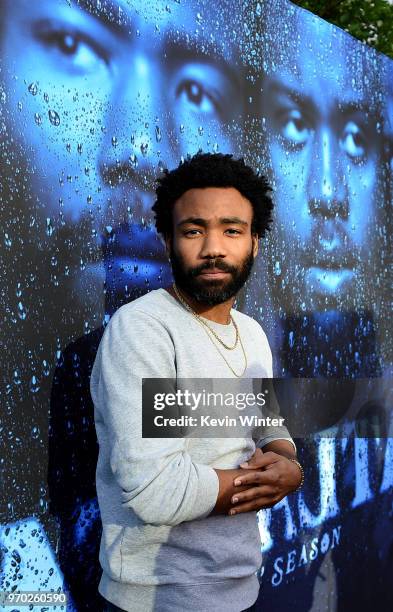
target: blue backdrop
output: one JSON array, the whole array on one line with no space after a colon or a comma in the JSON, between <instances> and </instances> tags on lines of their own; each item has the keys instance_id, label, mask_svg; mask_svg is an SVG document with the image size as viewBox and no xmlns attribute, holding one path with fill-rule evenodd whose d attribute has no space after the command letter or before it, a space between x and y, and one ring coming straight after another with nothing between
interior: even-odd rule
<instances>
[{"instance_id":1,"label":"blue backdrop","mask_svg":"<svg viewBox=\"0 0 393 612\"><path fill-rule=\"evenodd\" d=\"M283 0L250 1L162 0L3 0L1 7L0 113L1 144L0 186L2 365L4 383L1 389L0 585L2 590L67 590L70 610L100 610L98 549L101 529L94 482L97 447L88 378L105 324L120 305L171 281L170 267L152 221L155 179L163 168L176 166L182 158L197 151L232 152L268 175L274 189L274 229L264 242L254 272L236 306L261 321L271 343L277 377L369 378L371 387L367 399L355 393L344 401L286 411L284 416L306 421L314 435L296 440L307 478L304 489L258 515L264 559L261 572L260 610L338 611L393 608L393 444L390 419L392 358L391 301L393 126L393 63L336 28Z\"/></svg>"}]
</instances>

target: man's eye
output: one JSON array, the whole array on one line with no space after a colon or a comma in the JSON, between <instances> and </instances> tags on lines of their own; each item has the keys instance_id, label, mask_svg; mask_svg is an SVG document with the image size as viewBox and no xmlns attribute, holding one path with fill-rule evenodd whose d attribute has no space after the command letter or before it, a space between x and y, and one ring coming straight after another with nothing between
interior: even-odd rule
<instances>
[{"instance_id":1,"label":"man's eye","mask_svg":"<svg viewBox=\"0 0 393 612\"><path fill-rule=\"evenodd\" d=\"M343 150L352 158L359 158L364 157L365 153L365 137L362 131L356 123L350 120L345 126L342 137L340 140L340 145Z\"/></svg>"},{"instance_id":2,"label":"man's eye","mask_svg":"<svg viewBox=\"0 0 393 612\"><path fill-rule=\"evenodd\" d=\"M236 235L242 233L238 230L233 228L229 228L225 231L228 232L231 234Z\"/></svg>"},{"instance_id":3,"label":"man's eye","mask_svg":"<svg viewBox=\"0 0 393 612\"><path fill-rule=\"evenodd\" d=\"M57 44L58 48L66 55L75 55L79 49L80 45L80 41L78 41L76 37L68 33L63 34L59 33L56 37L53 42Z\"/></svg>"},{"instance_id":4,"label":"man's eye","mask_svg":"<svg viewBox=\"0 0 393 612\"><path fill-rule=\"evenodd\" d=\"M182 99L187 103L196 107L199 111L207 114L215 112L217 108L217 104L201 84L193 80L183 80L178 86L176 90L176 97Z\"/></svg>"},{"instance_id":5,"label":"man's eye","mask_svg":"<svg viewBox=\"0 0 393 612\"><path fill-rule=\"evenodd\" d=\"M183 235L190 236L196 235L201 231L196 229L192 229L190 230L186 230Z\"/></svg>"},{"instance_id":6,"label":"man's eye","mask_svg":"<svg viewBox=\"0 0 393 612\"><path fill-rule=\"evenodd\" d=\"M39 33L39 36L46 46L53 49L59 53L60 57L70 65L75 71L83 73L89 73L95 71L106 59L101 49L92 41L87 37L78 33L74 33L64 30L44 30Z\"/></svg>"},{"instance_id":7,"label":"man's eye","mask_svg":"<svg viewBox=\"0 0 393 612\"><path fill-rule=\"evenodd\" d=\"M304 144L307 140L309 136L310 130L305 121L302 114L299 110L292 110L285 115L285 119L283 122L283 126L281 132L285 139L290 142L296 145L300 145Z\"/></svg>"}]
</instances>

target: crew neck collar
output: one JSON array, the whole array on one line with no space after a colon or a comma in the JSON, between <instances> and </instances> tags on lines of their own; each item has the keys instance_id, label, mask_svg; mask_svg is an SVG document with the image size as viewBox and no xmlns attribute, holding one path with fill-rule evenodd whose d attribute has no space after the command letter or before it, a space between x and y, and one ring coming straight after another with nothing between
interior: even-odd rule
<instances>
[{"instance_id":1,"label":"crew neck collar","mask_svg":"<svg viewBox=\"0 0 393 612\"><path fill-rule=\"evenodd\" d=\"M202 315L198 315L211 326L221 330L231 330L233 327L232 321L227 324L222 324L208 319ZM175 297L164 288L160 288L158 291L162 292L173 302L184 311L192 316L192 314L188 311L186 309ZM230 313L233 318L234 309L231 308Z\"/></svg>"}]
</instances>

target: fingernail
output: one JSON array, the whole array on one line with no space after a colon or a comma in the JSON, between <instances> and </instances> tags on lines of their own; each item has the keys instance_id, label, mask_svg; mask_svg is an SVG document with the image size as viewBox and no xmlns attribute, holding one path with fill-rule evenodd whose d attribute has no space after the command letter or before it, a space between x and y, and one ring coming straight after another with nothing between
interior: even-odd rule
<instances>
[{"instance_id":1,"label":"fingernail","mask_svg":"<svg viewBox=\"0 0 393 612\"><path fill-rule=\"evenodd\" d=\"M233 497L232 499L232 503L237 503L238 501L238 497Z\"/></svg>"},{"instance_id":2,"label":"fingernail","mask_svg":"<svg viewBox=\"0 0 393 612\"><path fill-rule=\"evenodd\" d=\"M236 513L236 511L232 509L232 510L229 511L230 516L231 515L235 515Z\"/></svg>"},{"instance_id":3,"label":"fingernail","mask_svg":"<svg viewBox=\"0 0 393 612\"><path fill-rule=\"evenodd\" d=\"M248 466L248 462L243 462L245 463L241 463L240 466L241 467L247 467Z\"/></svg>"},{"instance_id":4,"label":"fingernail","mask_svg":"<svg viewBox=\"0 0 393 612\"><path fill-rule=\"evenodd\" d=\"M241 480L237 479L234 481L234 485L236 486L241 485Z\"/></svg>"}]
</instances>

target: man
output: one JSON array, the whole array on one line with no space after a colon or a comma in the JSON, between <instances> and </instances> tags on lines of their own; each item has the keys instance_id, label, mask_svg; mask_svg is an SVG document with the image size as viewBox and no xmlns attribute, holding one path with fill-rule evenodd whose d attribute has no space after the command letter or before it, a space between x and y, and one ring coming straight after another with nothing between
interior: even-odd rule
<instances>
[{"instance_id":1,"label":"man","mask_svg":"<svg viewBox=\"0 0 393 612\"><path fill-rule=\"evenodd\" d=\"M276 287L283 287L288 310L293 308L298 311L369 308L372 295L367 295L367 288L379 267L379 251L374 229L381 224L383 209L382 141L381 137L378 70L376 54L329 24L303 11L293 11L279 2L278 7L285 11L285 27L291 27L299 43L292 45L281 35L279 49L272 48L262 86L261 113L265 120L268 139L267 150L273 173L278 224L275 228L274 255ZM276 29L279 21L276 14L267 21L267 34L273 35L268 26ZM291 244L292 258L286 257L284 246Z\"/></svg>"},{"instance_id":2,"label":"man","mask_svg":"<svg viewBox=\"0 0 393 612\"><path fill-rule=\"evenodd\" d=\"M258 88L260 92L260 138L254 149L274 187L275 222L269 242L272 257L257 265L259 278L267 271L272 289L271 308L261 308L262 293L255 283L249 305L258 304L258 309L249 308L246 312L259 314L258 320L265 321L266 310L274 313L269 334L277 357L275 372L283 376L340 378L375 377L381 374L388 336L384 320L390 300L386 279L389 226L387 222L386 175L383 161L381 109L384 92L380 79L381 60L376 53L333 26L283 0L264 2L260 17L265 36L261 39ZM279 590L269 579L269 569L277 558L277 526L290 515L294 529L284 534L283 558L300 549L330 525L324 517L312 530L309 522L303 533L304 507L312 508L315 518L323 504L317 483L325 481L327 459L307 462L316 469L307 473L308 486L299 500L273 511L269 527L276 538L264 575L266 602L274 598L276 611L287 610L289 600L293 610L316 609L338 605L339 610L376 601L374 589L382 563L376 559L380 551L371 540L372 524L379 513L377 505L365 504L355 511L356 493L354 483L359 453L352 450L356 443L338 438L333 452L337 460L334 483L341 510L340 523L350 545L318 557L315 563L298 563L294 571L284 576ZM341 392L339 402L335 396L324 407L313 402L311 410L303 410L306 403L292 400L289 411L297 404L300 412L294 418L315 432L337 424L350 409L350 402L344 401ZM298 443L301 457L317 457L323 446L318 437ZM370 439L365 451L369 456L368 470L379 472L378 460L373 458L374 440ZM369 551L370 563L363 567L364 549ZM297 602L293 596L293 580L296 580ZM376 380L376 398L382 385ZM389 531L385 522L381 531ZM311 593L315 576L315 593ZM354 561L348 566L348 556Z\"/></svg>"},{"instance_id":3,"label":"man","mask_svg":"<svg viewBox=\"0 0 393 612\"><path fill-rule=\"evenodd\" d=\"M274 312L280 309L281 337L276 341L283 346L279 371L306 376L323 375L375 375L379 369L377 326L381 303L386 297L378 280L387 262L381 261L385 220L384 173L382 154L379 60L376 53L322 20L285 2L266 2L260 18L266 32L260 50L260 112L261 136L258 149L273 185L277 222L272 231L270 274Z\"/></svg>"},{"instance_id":4,"label":"man","mask_svg":"<svg viewBox=\"0 0 393 612\"><path fill-rule=\"evenodd\" d=\"M7 432L7 464L2 466L2 524L9 524L34 514L48 523L49 494L47 484L48 412L53 370L57 358L62 366L62 350L72 341L99 327L116 307L171 278L163 247L151 226L150 210L153 196L153 180L159 168L174 164L183 156L198 150L238 150L237 127L243 106L231 12L225 2L217 9L203 1L146 3L139 0L65 2L61 0L43 0L33 3L23 0L1 2L1 100L2 160L0 170L2 245L1 249L4 380L8 383L1 431ZM63 411L62 443L73 457L64 452L73 478L79 466L75 447L93 418L76 400L76 411L62 399L54 405ZM17 553L26 560L36 557L37 542L31 537ZM72 374L77 373L82 354L71 350ZM67 508L74 499L61 477L58 484L67 498ZM9 583L22 588L23 580L12 570ZM73 507L72 514L91 518L89 503L87 512ZM58 546L58 528L53 525L52 544ZM33 585L41 586L41 577L32 576ZM56 479L60 471L59 464L52 469ZM27 581L28 569L21 574ZM79 386L84 382L73 376Z\"/></svg>"},{"instance_id":5,"label":"man","mask_svg":"<svg viewBox=\"0 0 393 612\"><path fill-rule=\"evenodd\" d=\"M169 279L170 272L163 249L152 228L149 212L153 195L153 179L158 169L202 148L236 149L236 124L243 110L234 44L217 40L224 24L217 11L202 2L175 3L170 9L165 2L145 3L137 0L114 2L69 2L44 0L31 6L23 0L7 1L2 5L1 71L3 156L1 168L2 206L1 219L5 238L3 254L9 288L5 282L4 299L10 342L10 377L16 369L22 385L28 385L34 375L36 388L43 382L42 359L51 367L52 352L102 323L105 313L105 296L114 294L128 300L159 284L158 276ZM24 332L21 355L32 349L33 355L22 375L13 340L16 326Z\"/></svg>"},{"instance_id":6,"label":"man","mask_svg":"<svg viewBox=\"0 0 393 612\"><path fill-rule=\"evenodd\" d=\"M119 309L110 321L100 345L92 373L91 386L100 451L97 470L97 490L103 524L100 558L103 569L99 592L111 603L123 610L172 612L186 609L240 612L255 603L259 588L256 573L260 564L260 540L254 511L273 505L299 486L303 469L297 462L293 443L285 427L265 428L259 441L248 437L224 439L144 439L141 435L142 378L243 378L272 376L272 358L265 334L256 322L232 308L236 295L248 278L258 249L258 241L269 227L272 206L267 183L240 160L234 160L231 155L198 154L160 179L155 207L157 231L163 235L170 258L175 282L172 288L156 290ZM239 465L251 457L251 470L244 471Z\"/></svg>"},{"instance_id":7,"label":"man","mask_svg":"<svg viewBox=\"0 0 393 612\"><path fill-rule=\"evenodd\" d=\"M153 180L158 169L199 148L230 148L237 126L226 127L240 118L242 106L234 45L216 41L223 25L220 15L203 2L176 3L170 9L164 2L146 3L135 0L111 2L70 2L43 0L26 10L26 1L7 1L2 9L2 76L5 144L11 157L1 170L14 177L14 202L30 200L29 214L35 214L35 230L53 239L60 233L64 243L52 271L62 284L70 278L74 296L84 307L96 305L96 295L101 293L105 275L100 248L105 237L112 244L118 226L128 224L129 237L127 265L123 275L133 287L154 283L159 267L167 264L149 222ZM16 188L23 189L14 176L24 172L29 180L24 182L23 198ZM124 250L115 257L118 270L125 257ZM73 250L67 245L66 238L72 239ZM230 107L223 102L228 98L233 102ZM144 261L142 269L134 270L140 263ZM196 32L195 19L201 20ZM64 275L61 265L69 266Z\"/></svg>"}]
</instances>

